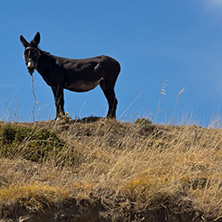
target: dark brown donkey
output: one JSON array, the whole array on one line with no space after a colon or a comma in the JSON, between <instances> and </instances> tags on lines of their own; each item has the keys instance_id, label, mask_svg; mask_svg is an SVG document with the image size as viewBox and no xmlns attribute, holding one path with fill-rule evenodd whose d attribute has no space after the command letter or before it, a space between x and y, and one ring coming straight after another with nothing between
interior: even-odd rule
<instances>
[{"instance_id":1,"label":"dark brown donkey","mask_svg":"<svg viewBox=\"0 0 222 222\"><path fill-rule=\"evenodd\" d=\"M35 69L38 71L45 81L51 88L53 92L55 100L56 112L56 120L62 113L64 116L64 89L66 89L77 92L85 92L91 90L99 84L103 91L109 105L109 109L106 117L116 118L116 113L117 101L114 90L115 83L117 78L120 71L120 65L117 61L110 57L104 55L86 59L71 59L54 56L46 52L39 49L38 45L40 41L40 35L38 31L34 38L29 44L21 34L20 40L25 48L24 52L24 56L28 71L31 76Z\"/></svg>"}]
</instances>

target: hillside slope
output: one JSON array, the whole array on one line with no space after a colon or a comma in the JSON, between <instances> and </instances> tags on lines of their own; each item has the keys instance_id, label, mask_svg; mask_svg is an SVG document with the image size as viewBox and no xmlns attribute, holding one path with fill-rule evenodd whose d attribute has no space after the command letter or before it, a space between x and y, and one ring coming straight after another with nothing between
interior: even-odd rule
<instances>
[{"instance_id":1,"label":"hillside slope","mask_svg":"<svg viewBox=\"0 0 222 222\"><path fill-rule=\"evenodd\" d=\"M124 123L114 120L93 117L80 120L72 120L65 118L60 121L52 121L29 123L10 123L0 122L0 222L18 221L35 222L67 221L71 222L80 221L145 221L149 222L164 221L222 221L222 130L189 126L153 125L148 119L139 119L132 123Z\"/></svg>"}]
</instances>

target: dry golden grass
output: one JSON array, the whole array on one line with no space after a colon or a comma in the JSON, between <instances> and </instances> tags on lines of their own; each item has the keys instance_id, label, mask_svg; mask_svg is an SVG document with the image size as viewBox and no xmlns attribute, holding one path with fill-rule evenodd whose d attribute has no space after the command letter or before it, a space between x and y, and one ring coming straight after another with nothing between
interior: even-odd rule
<instances>
[{"instance_id":1,"label":"dry golden grass","mask_svg":"<svg viewBox=\"0 0 222 222\"><path fill-rule=\"evenodd\" d=\"M23 152L15 152L15 156L8 155L1 158L0 165L0 203L25 201L29 204L32 198L38 207L41 202L52 203L58 201L62 201L72 198L80 199L88 198L92 195L105 201L106 197L112 193L113 200L118 197L125 197L124 201L120 201L118 207L120 211L129 205L129 201L133 203L135 210L156 209L170 205L183 212L188 211L200 212L203 218L219 219L222 213L222 129L203 128L195 126L183 126L153 125L146 119L138 120L134 123L122 123L115 120L98 119L94 122L74 121L69 120L57 122L52 121L35 123L35 127L39 129L45 128L53 131L64 143L64 147L59 148L53 158L46 158L46 156L31 162ZM14 150L18 150L28 141L26 140L15 143ZM13 123L18 127L33 127L33 124L23 123L19 124ZM0 133L0 145L2 145L2 137ZM33 149L38 149L38 145L34 145ZM44 155L51 155L48 150ZM5 127L5 122L0 125ZM76 163L76 155L78 160Z\"/></svg>"},{"instance_id":2,"label":"dry golden grass","mask_svg":"<svg viewBox=\"0 0 222 222\"><path fill-rule=\"evenodd\" d=\"M10 185L9 186L1 189L0 195L0 199L3 203L8 205L11 204L16 204L19 200L19 204L33 209L34 210L42 210L43 205L47 205L54 204L59 201L62 201L69 197L68 193L64 190L60 188L43 184L38 183L35 183L31 184L25 184L19 185L20 184Z\"/></svg>"}]
</instances>

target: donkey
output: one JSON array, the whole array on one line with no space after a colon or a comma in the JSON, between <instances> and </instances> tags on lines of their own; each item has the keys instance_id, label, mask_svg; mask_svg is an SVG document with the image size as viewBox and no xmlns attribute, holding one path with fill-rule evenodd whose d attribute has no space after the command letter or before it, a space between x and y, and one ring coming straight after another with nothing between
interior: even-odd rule
<instances>
[{"instance_id":1,"label":"donkey","mask_svg":"<svg viewBox=\"0 0 222 222\"><path fill-rule=\"evenodd\" d=\"M20 40L24 47L25 47L24 54L25 61L29 74L32 75L35 69L37 70L47 84L51 87L54 97L56 109L56 119L59 119L60 116L65 114L64 109L64 89L76 92L85 92L93 89L99 84L108 102L109 107L107 115L107 118L116 118L116 108L118 102L115 95L114 88L118 75L120 71L120 65L117 61L110 57L104 55L91 58L83 59L71 59L60 57L54 56L49 53L42 50L37 47L40 41L40 34L41 33L37 32L34 38L30 43L21 35Z\"/></svg>"}]
</instances>

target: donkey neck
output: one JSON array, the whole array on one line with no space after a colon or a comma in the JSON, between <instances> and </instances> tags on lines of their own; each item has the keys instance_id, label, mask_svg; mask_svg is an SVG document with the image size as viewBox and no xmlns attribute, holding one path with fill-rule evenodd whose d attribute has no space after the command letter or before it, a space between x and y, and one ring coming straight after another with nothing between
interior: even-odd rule
<instances>
[{"instance_id":1,"label":"donkey neck","mask_svg":"<svg viewBox=\"0 0 222 222\"><path fill-rule=\"evenodd\" d=\"M43 77L49 75L51 73L52 67L55 62L55 58L54 60L53 56L46 52L41 50L39 50L41 55L38 60L37 70Z\"/></svg>"}]
</instances>

